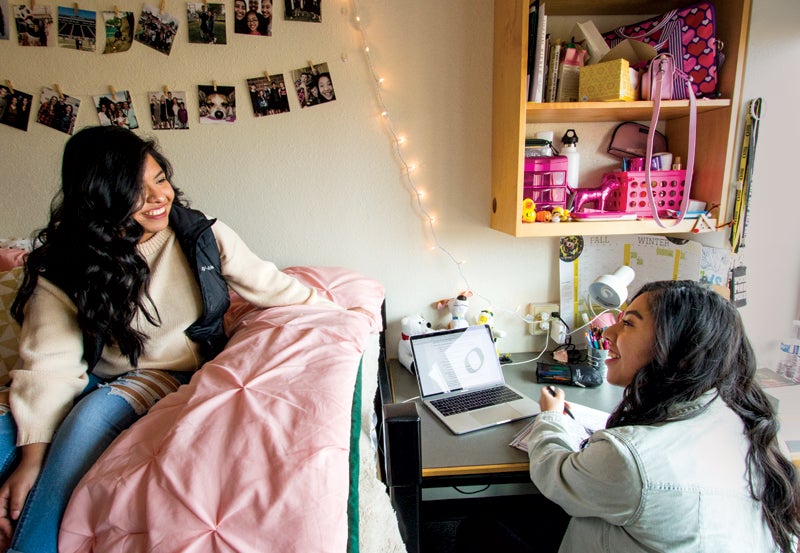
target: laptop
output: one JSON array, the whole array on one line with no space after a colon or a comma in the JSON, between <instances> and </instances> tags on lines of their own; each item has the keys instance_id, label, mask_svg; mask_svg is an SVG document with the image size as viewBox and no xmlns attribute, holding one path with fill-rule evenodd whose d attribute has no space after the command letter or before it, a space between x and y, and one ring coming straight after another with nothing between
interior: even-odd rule
<instances>
[{"instance_id":1,"label":"laptop","mask_svg":"<svg viewBox=\"0 0 800 553\"><path fill-rule=\"evenodd\" d=\"M491 331L488 325L478 325L411 336L410 341L422 401L454 434L461 434L533 416L541 412L538 403L506 384Z\"/></svg>"}]
</instances>

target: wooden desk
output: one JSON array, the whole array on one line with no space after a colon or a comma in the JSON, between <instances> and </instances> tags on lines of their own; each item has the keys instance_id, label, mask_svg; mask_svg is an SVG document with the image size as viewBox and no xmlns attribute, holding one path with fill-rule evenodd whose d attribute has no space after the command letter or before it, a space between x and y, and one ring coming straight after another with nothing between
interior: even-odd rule
<instances>
[{"instance_id":1,"label":"wooden desk","mask_svg":"<svg viewBox=\"0 0 800 553\"><path fill-rule=\"evenodd\" d=\"M421 403L416 378L394 359L388 363L386 374L381 377L380 388L384 410L384 448L388 470L387 481L406 536L409 551L418 551L418 529L424 515L422 491L426 489L476 485L525 484L536 494L529 476L527 454L509 445L515 434L528 423L530 418L462 435L454 435ZM508 383L530 397L538 399L542 385L536 382L536 364L531 353L511 354L512 363L504 366L504 373ZM565 386L568 400L605 411L611 411L620 401L623 389L606 383L594 389Z\"/></svg>"}]
</instances>

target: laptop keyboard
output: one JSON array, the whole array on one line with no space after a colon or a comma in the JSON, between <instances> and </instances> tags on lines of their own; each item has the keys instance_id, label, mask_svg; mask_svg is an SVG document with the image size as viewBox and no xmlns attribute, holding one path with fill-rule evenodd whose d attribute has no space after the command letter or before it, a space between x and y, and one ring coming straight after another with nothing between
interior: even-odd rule
<instances>
[{"instance_id":1,"label":"laptop keyboard","mask_svg":"<svg viewBox=\"0 0 800 553\"><path fill-rule=\"evenodd\" d=\"M437 408L443 415L448 416L460 413L511 401L522 398L521 396L503 385L486 389L455 396L431 401L431 404Z\"/></svg>"}]
</instances>

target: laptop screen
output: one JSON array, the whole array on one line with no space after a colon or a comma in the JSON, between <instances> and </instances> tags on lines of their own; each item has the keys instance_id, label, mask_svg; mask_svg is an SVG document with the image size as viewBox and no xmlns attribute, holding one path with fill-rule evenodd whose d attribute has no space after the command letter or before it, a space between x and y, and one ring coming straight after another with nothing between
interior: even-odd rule
<instances>
[{"instance_id":1,"label":"laptop screen","mask_svg":"<svg viewBox=\"0 0 800 553\"><path fill-rule=\"evenodd\" d=\"M463 328L412 336L410 341L422 397L505 383L490 328L486 325L477 325Z\"/></svg>"}]
</instances>

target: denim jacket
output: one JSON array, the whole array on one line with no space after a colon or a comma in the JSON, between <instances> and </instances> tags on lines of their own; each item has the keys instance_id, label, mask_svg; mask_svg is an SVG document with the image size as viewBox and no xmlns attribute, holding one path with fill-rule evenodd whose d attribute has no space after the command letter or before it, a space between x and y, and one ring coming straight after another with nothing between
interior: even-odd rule
<instances>
[{"instance_id":1,"label":"denim jacket","mask_svg":"<svg viewBox=\"0 0 800 553\"><path fill-rule=\"evenodd\" d=\"M528 446L532 481L544 495L562 507L572 517L559 552L591 553L675 552L686 553L749 553L776 552L777 548L762 514L760 503L751 497L745 471L745 461L748 445L741 420L712 390L695 401L680 406L674 413L676 417L702 408L710 401L708 408L691 418L644 426L627 426L594 432L586 448L578 452L571 451L565 432L574 421L557 412L542 412L534 423Z\"/></svg>"}]
</instances>

